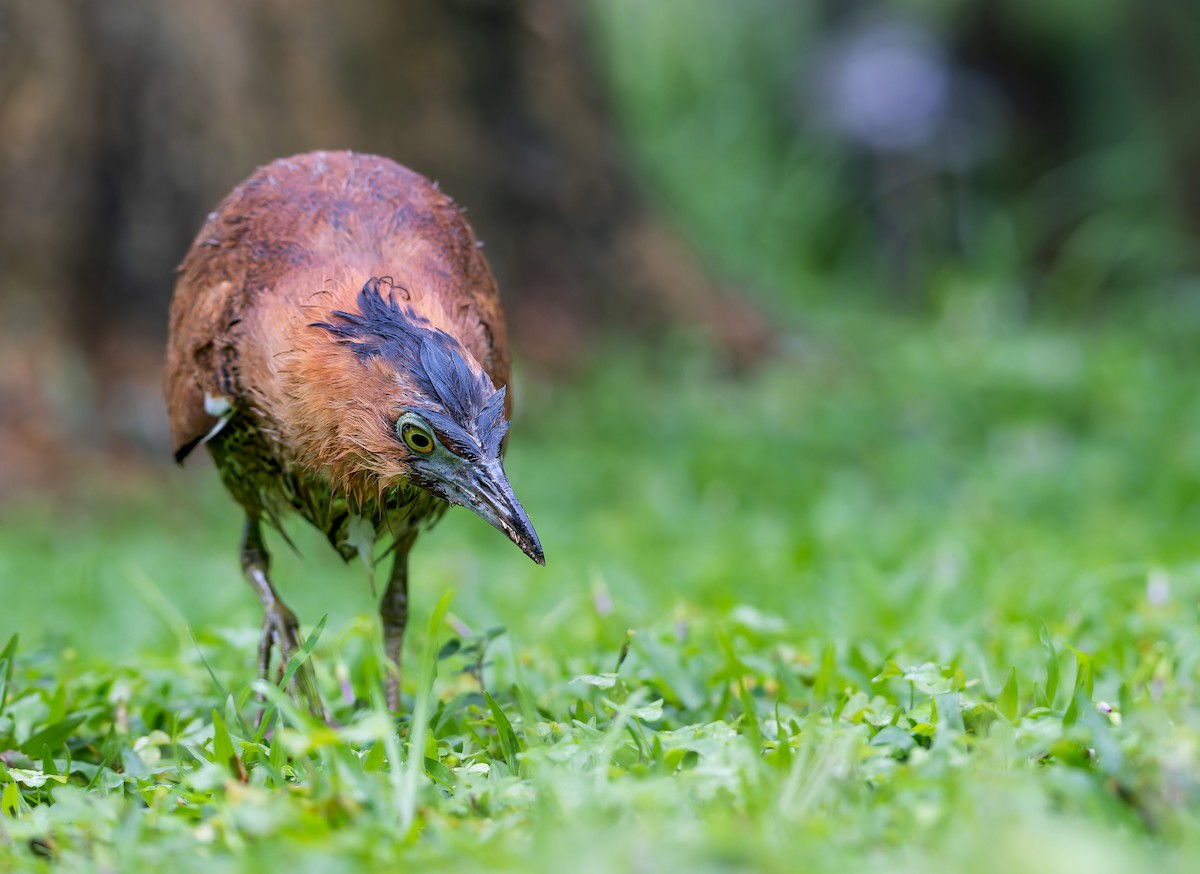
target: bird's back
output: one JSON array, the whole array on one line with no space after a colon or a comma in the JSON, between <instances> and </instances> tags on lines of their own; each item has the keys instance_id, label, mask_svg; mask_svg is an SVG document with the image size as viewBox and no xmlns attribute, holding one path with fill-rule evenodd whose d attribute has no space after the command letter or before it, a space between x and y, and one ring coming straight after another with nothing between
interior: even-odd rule
<instances>
[{"instance_id":1,"label":"bird's back","mask_svg":"<svg viewBox=\"0 0 1200 874\"><path fill-rule=\"evenodd\" d=\"M498 387L508 384L509 364L505 327L494 280L471 232L454 203L425 178L384 158L346 152L315 152L269 163L236 188L207 219L180 267L170 318L166 389L173 445L179 461L219 423L224 401L286 404L286 397L274 397L280 357L292 351L318 316L333 310L353 310L361 286L372 277L389 277L391 287L418 313L459 340Z\"/></svg>"}]
</instances>

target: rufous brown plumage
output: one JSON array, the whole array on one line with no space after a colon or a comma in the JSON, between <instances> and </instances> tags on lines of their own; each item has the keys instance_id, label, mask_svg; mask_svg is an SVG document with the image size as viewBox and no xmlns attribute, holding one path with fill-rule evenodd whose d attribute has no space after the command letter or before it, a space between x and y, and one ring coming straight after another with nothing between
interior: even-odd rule
<instances>
[{"instance_id":1,"label":"rufous brown plumage","mask_svg":"<svg viewBox=\"0 0 1200 874\"><path fill-rule=\"evenodd\" d=\"M508 483L500 462L511 404L507 339L497 287L481 249L456 204L427 179L384 158L346 152L317 152L273 162L239 185L208 218L181 265L170 315L166 392L174 454L180 462L199 444L207 444L225 485L246 514L241 563L265 608L259 672L267 673L272 648L279 649L282 665L299 646L297 622L271 585L260 523L279 525L286 514L294 511L321 530L345 559L359 554L371 566L377 540L391 537L396 558L380 607L388 656L398 664L407 612L407 555L420 528L438 518L449 502L467 506L509 536L531 558L544 564L540 543ZM303 693L316 702L311 671L297 674ZM400 690L395 672L388 682L388 705L398 707Z\"/></svg>"}]
</instances>

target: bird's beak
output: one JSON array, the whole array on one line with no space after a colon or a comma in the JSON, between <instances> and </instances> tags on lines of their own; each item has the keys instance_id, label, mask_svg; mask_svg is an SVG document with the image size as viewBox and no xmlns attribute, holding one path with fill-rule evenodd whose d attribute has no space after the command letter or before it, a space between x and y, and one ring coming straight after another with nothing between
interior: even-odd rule
<instances>
[{"instance_id":1,"label":"bird's beak","mask_svg":"<svg viewBox=\"0 0 1200 874\"><path fill-rule=\"evenodd\" d=\"M455 471L455 475L442 481L448 501L466 507L505 534L529 557L540 565L545 565L545 558L537 535L526 513L514 494L499 460L495 459L464 466Z\"/></svg>"}]
</instances>

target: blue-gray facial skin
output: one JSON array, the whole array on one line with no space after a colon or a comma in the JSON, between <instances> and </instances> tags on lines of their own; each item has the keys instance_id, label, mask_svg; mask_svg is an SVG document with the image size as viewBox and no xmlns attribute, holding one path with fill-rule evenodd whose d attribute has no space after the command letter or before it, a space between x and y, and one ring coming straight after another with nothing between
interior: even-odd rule
<instances>
[{"instance_id":1,"label":"blue-gray facial skin","mask_svg":"<svg viewBox=\"0 0 1200 874\"><path fill-rule=\"evenodd\" d=\"M423 488L453 504L468 508L509 537L527 556L540 565L545 565L544 555L538 538L522 506L515 496L504 472L499 455L499 442L492 452L469 434L457 435L456 443L469 441L475 445L457 445L454 452L420 411L408 410L396 422L396 433L411 452L410 464L416 479Z\"/></svg>"}]
</instances>

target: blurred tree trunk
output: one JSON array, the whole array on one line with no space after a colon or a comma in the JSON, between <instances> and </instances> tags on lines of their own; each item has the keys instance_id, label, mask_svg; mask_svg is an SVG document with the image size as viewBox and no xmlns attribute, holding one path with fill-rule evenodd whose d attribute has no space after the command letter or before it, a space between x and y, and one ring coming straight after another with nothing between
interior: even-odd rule
<instances>
[{"instance_id":1,"label":"blurred tree trunk","mask_svg":"<svg viewBox=\"0 0 1200 874\"><path fill-rule=\"evenodd\" d=\"M757 349L762 323L721 295L685 247L647 206L627 172L589 60L580 6L540 0L343 0L215 0L203 4L154 0L11 0L0 17L3 75L0 79L0 176L6 196L0 207L4 270L41 301L61 301L77 337L91 353L120 335L161 336L175 266L206 213L232 185L272 158L316 148L349 148L386 154L440 181L468 210L502 282L519 343L527 356L562 364L594 323L651 324L664 318L684 318L710 330L720 349L739 359Z\"/></svg>"},{"instance_id":2,"label":"blurred tree trunk","mask_svg":"<svg viewBox=\"0 0 1200 874\"><path fill-rule=\"evenodd\" d=\"M1128 4L1127 12L1143 94L1161 132L1172 176L1174 201L1191 236L1200 239L1200 112L1196 112L1197 86L1200 81L1200 57L1196 50L1200 43L1200 6L1192 0L1153 0L1144 4ZM1193 254L1191 264L1193 268L1200 264L1200 259Z\"/></svg>"},{"instance_id":3,"label":"blurred tree trunk","mask_svg":"<svg viewBox=\"0 0 1200 874\"><path fill-rule=\"evenodd\" d=\"M436 179L465 207L499 277L519 357L545 370L569 366L597 328L644 329L683 320L701 328L730 363L741 366L761 355L769 331L756 313L719 289L686 246L647 205L625 165L589 56L582 5L544 0L341 0L9 0L0 7L0 266L5 346L37 345L46 364L35 385L0 382L0 439L13 436L26 416L44 417L47 402L38 393L60 398L57 444L68 447L82 427L91 443L163 444L158 383L161 347L175 267L205 216L234 184L275 157L321 148L379 152ZM44 349L57 343L65 353L46 357Z\"/></svg>"}]
</instances>

